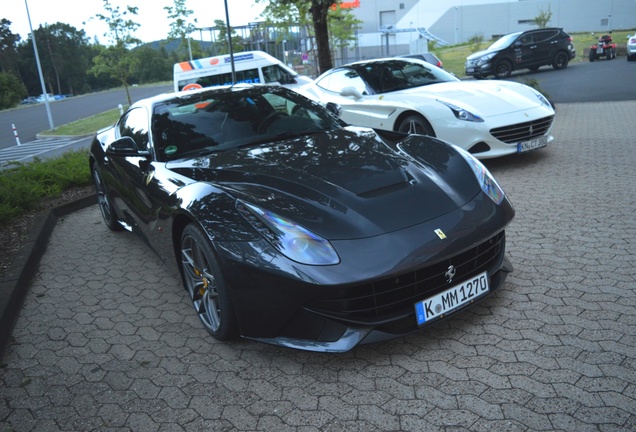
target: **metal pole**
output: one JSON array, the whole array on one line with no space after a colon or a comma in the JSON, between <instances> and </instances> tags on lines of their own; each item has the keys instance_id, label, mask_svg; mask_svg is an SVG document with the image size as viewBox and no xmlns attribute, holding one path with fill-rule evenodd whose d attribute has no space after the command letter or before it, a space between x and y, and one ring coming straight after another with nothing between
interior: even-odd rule
<instances>
[{"instance_id":1,"label":"metal pole","mask_svg":"<svg viewBox=\"0 0 636 432\"><path fill-rule=\"evenodd\" d=\"M231 30L228 10L227 1L228 0L224 0L226 17L226 21L228 42L229 47L230 57L232 76L232 85L236 84L236 76L234 60L232 41L231 34Z\"/></svg>"},{"instance_id":2,"label":"metal pole","mask_svg":"<svg viewBox=\"0 0 636 432\"><path fill-rule=\"evenodd\" d=\"M42 90L44 97L49 124L51 130L55 128L53 121L50 108L48 95L44 81L42 70L36 43L35 34L32 27L31 22L29 10L27 0L25 0L25 4L27 13L28 20L32 38L33 45L37 67Z\"/></svg>"},{"instance_id":3,"label":"metal pole","mask_svg":"<svg viewBox=\"0 0 636 432\"><path fill-rule=\"evenodd\" d=\"M17 130L14 123L13 125L12 123L12 127L16 141L17 145L19 146L21 145L18 134Z\"/></svg>"}]
</instances>

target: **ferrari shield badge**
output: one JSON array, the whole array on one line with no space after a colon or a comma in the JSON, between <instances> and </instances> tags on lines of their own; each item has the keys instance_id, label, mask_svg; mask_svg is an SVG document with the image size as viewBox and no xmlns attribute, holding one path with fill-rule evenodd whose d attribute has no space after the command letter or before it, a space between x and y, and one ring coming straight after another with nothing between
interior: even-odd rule
<instances>
[{"instance_id":1,"label":"ferrari shield badge","mask_svg":"<svg viewBox=\"0 0 636 432\"><path fill-rule=\"evenodd\" d=\"M437 229L434 231L441 240L446 239L446 236L444 232L440 229Z\"/></svg>"}]
</instances>

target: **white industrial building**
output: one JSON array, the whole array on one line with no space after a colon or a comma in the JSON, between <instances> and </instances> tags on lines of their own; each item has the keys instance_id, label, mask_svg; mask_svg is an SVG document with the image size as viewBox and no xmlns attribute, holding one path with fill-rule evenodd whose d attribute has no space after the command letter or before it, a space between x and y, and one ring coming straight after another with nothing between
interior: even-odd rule
<instances>
[{"instance_id":1,"label":"white industrial building","mask_svg":"<svg viewBox=\"0 0 636 432\"><path fill-rule=\"evenodd\" d=\"M426 51L430 48L426 41L430 39L436 43L452 45L465 42L474 36L482 35L485 41L507 33L535 28L534 19L543 11L550 11L552 15L548 27L561 27L569 33L584 32L594 32L605 33L611 30L636 29L636 0L481 0L450 0L441 2L434 0L355 0L344 3L362 23L358 31L356 44L336 54L338 63L359 59L372 58L388 55L399 55Z\"/></svg>"}]
</instances>

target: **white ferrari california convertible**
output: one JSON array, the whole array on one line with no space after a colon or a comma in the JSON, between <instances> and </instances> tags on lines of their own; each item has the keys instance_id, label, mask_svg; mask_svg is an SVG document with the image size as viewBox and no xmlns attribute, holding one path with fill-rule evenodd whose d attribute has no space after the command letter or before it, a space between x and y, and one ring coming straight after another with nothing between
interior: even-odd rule
<instances>
[{"instance_id":1,"label":"white ferrari california convertible","mask_svg":"<svg viewBox=\"0 0 636 432\"><path fill-rule=\"evenodd\" d=\"M554 139L551 134L555 113L552 105L541 93L527 85L502 80L462 81L441 69L420 60L405 58L384 58L353 63L327 71L313 82L301 88L300 92L339 113L342 119L349 124L384 130L430 135L459 146L481 159L491 158L538 149L545 146Z\"/></svg>"}]
</instances>

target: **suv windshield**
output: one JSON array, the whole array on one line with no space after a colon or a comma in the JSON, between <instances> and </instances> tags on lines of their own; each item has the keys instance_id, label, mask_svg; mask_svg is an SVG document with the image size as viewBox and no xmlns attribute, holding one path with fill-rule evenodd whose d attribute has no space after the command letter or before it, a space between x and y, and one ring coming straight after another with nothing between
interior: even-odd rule
<instances>
[{"instance_id":1,"label":"suv windshield","mask_svg":"<svg viewBox=\"0 0 636 432\"><path fill-rule=\"evenodd\" d=\"M521 35L521 31L516 33L513 33L502 37L493 43L487 50L500 50L508 47Z\"/></svg>"}]
</instances>

